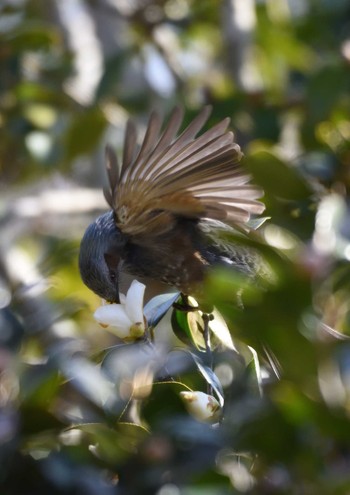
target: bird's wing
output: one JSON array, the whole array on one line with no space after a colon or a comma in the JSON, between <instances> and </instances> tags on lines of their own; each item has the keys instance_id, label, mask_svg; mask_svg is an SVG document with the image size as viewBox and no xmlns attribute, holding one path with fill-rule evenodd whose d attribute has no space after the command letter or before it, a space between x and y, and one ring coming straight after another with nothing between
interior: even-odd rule
<instances>
[{"instance_id":1,"label":"bird's wing","mask_svg":"<svg viewBox=\"0 0 350 495\"><path fill-rule=\"evenodd\" d=\"M119 170L116 156L109 147L107 151L107 168L109 179L109 189L105 191L106 199L115 212L117 225L122 232L136 238L155 236L170 230L179 216L196 219L206 218L217 219L240 228L244 227L252 214L260 214L264 209L264 205L256 199L262 196L262 190L250 184L250 176L241 167L239 163L242 156L240 148L234 141L232 132L228 131L229 119L225 119L198 137L196 137L210 115L211 107L205 107L181 134L177 135L183 119L183 111L177 107L172 113L167 124L162 132L162 121L157 111L151 114L143 141L138 149L136 142L136 129L130 120L126 128L122 165Z\"/></svg>"}]
</instances>

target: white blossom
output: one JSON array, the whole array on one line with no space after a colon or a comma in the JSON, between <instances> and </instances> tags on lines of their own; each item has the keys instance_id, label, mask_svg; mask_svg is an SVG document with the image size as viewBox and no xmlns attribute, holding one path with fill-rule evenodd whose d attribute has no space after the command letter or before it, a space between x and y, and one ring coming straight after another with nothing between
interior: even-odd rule
<instances>
[{"instance_id":1,"label":"white blossom","mask_svg":"<svg viewBox=\"0 0 350 495\"><path fill-rule=\"evenodd\" d=\"M144 335L146 327L143 312L143 302L145 285L135 280L131 284L126 295L120 294L120 299L121 303L105 304L101 305L94 313L94 318L103 326L120 338L126 340L134 340Z\"/></svg>"},{"instance_id":2,"label":"white blossom","mask_svg":"<svg viewBox=\"0 0 350 495\"><path fill-rule=\"evenodd\" d=\"M221 408L219 403L216 398L210 395L204 393L200 391L181 391L180 395L185 404L187 410L193 417L199 421L204 422L208 422L212 423L218 421L221 412Z\"/></svg>"}]
</instances>

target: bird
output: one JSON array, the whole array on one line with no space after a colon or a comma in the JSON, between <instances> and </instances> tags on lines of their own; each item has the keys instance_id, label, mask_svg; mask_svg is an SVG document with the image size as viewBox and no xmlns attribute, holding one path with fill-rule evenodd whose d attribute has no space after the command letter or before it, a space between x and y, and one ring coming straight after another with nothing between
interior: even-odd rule
<instances>
[{"instance_id":1,"label":"bird","mask_svg":"<svg viewBox=\"0 0 350 495\"><path fill-rule=\"evenodd\" d=\"M153 111L150 116L143 139L138 146L137 130L133 121L129 120L126 126L121 166L116 154L110 146L106 146L106 166L109 185L103 189L110 210L101 215L88 226L81 241L79 256L79 267L82 280L97 295L111 303L119 302L119 286L122 273L126 273L135 278L145 278L166 284L185 294L193 295L200 294L206 276L211 268L217 265L228 266L249 276L254 276L258 269L259 259L250 248L218 240L216 233L221 231L250 232L249 222L252 216L260 215L265 208L262 189L252 183L250 175L241 164L243 154L239 145L235 142L233 132L229 129L230 119L226 118L202 133L212 111L212 106L205 106L181 133L185 113L181 106L176 106L165 125L159 112Z\"/></svg>"}]
</instances>

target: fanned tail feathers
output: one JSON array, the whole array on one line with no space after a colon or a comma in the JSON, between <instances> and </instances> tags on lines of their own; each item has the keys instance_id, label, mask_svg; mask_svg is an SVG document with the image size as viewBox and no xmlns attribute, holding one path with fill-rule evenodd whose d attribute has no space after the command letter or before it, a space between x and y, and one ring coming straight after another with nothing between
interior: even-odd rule
<instances>
[{"instance_id":1,"label":"fanned tail feathers","mask_svg":"<svg viewBox=\"0 0 350 495\"><path fill-rule=\"evenodd\" d=\"M152 233L157 234L171 228L174 214L192 218L210 218L226 222L236 227L245 229L251 214L261 214L265 205L256 199L262 196L262 190L250 184L250 176L239 165L242 155L239 146L235 143L232 132L228 131L229 119L223 120L200 136L196 137L210 115L211 107L207 106L199 114L179 136L177 135L183 119L183 111L178 106L174 109L162 133L162 121L158 113L152 112L143 141L137 152L135 125L129 120L125 135L123 159L120 170L117 159L111 148L107 148L107 168L110 187L105 192L106 199L115 212L118 226L126 234L135 235Z\"/></svg>"}]
</instances>

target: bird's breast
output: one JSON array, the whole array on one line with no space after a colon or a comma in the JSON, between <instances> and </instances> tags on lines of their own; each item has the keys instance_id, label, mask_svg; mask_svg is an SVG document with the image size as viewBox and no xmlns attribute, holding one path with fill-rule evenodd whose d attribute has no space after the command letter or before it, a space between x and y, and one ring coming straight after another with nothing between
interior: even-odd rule
<instances>
[{"instance_id":1,"label":"bird's breast","mask_svg":"<svg viewBox=\"0 0 350 495\"><path fill-rule=\"evenodd\" d=\"M126 270L136 277L149 277L153 279L161 281L178 289L185 293L192 293L196 291L196 287L203 282L206 267L208 263L201 255L190 236L184 235L182 232L177 235L174 234L159 238L157 242L140 245L134 244L129 246L124 262Z\"/></svg>"}]
</instances>

